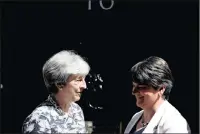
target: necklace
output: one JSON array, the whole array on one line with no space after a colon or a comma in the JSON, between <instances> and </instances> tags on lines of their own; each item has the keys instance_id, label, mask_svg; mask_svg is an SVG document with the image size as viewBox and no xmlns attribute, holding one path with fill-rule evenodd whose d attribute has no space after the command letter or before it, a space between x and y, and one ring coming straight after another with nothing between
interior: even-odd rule
<instances>
[{"instance_id":1,"label":"necklace","mask_svg":"<svg viewBox=\"0 0 200 134\"><path fill-rule=\"evenodd\" d=\"M141 122L143 127L147 126L149 122L146 122L145 124L144 120L144 116L142 116L142 122Z\"/></svg>"}]
</instances>

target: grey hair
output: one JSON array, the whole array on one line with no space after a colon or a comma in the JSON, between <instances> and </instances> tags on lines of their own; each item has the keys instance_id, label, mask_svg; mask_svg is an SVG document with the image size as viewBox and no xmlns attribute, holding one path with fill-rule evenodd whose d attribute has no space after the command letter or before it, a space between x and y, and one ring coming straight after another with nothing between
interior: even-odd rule
<instances>
[{"instance_id":1,"label":"grey hair","mask_svg":"<svg viewBox=\"0 0 200 134\"><path fill-rule=\"evenodd\" d=\"M73 74L79 74L85 76L89 73L90 69L90 67L88 63L79 55L73 50L64 50L55 54L48 60L46 62L43 67L42 74L43 72L43 78L46 86L49 91L49 92L56 93L57 93L57 89L54 88L56 88L55 85L59 84L64 85L67 81L68 77Z\"/></svg>"}]
</instances>

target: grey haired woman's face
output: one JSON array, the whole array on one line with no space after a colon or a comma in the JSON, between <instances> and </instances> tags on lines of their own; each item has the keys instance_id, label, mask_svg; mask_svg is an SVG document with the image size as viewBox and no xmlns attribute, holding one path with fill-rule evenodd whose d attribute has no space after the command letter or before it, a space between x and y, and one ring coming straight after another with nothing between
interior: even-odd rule
<instances>
[{"instance_id":1,"label":"grey haired woman's face","mask_svg":"<svg viewBox=\"0 0 200 134\"><path fill-rule=\"evenodd\" d=\"M69 75L68 81L67 81L65 86L63 88L59 89L58 95L59 93L61 97L67 102L75 102L80 100L81 95L83 91L86 87L85 77L81 75L71 75L70 77Z\"/></svg>"}]
</instances>

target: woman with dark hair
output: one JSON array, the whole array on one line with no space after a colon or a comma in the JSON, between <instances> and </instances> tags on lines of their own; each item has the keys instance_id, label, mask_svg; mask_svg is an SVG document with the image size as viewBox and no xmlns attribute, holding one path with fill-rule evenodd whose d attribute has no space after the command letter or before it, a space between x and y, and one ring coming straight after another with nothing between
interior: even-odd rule
<instances>
[{"instance_id":1,"label":"woman with dark hair","mask_svg":"<svg viewBox=\"0 0 200 134\"><path fill-rule=\"evenodd\" d=\"M152 56L136 64L131 68L132 78L132 82L133 86L132 93L136 98L136 105L142 109L142 110L134 115L128 124L125 130L125 133L138 133L136 134L143 133L190 133L190 129L188 124L185 118L181 115L179 111L167 101L169 98L170 92L173 86L173 77L170 69L166 61L161 58L154 56Z\"/></svg>"}]
</instances>

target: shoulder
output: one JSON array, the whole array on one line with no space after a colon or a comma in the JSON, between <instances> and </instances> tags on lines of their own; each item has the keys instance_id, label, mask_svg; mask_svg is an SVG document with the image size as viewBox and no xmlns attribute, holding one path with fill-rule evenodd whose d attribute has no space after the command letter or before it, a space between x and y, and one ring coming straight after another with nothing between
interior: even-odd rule
<instances>
[{"instance_id":1,"label":"shoulder","mask_svg":"<svg viewBox=\"0 0 200 134\"><path fill-rule=\"evenodd\" d=\"M47 106L42 106L35 108L31 114L29 115L36 118L42 116L49 116L49 115L51 112L51 108Z\"/></svg>"},{"instance_id":2,"label":"shoulder","mask_svg":"<svg viewBox=\"0 0 200 134\"><path fill-rule=\"evenodd\" d=\"M48 128L49 126L49 116L50 118L49 108L46 106L40 106L42 107L38 107L34 110L33 111L29 116L28 114L28 117L24 120L22 128L23 133L32 132L38 130L36 129L44 128Z\"/></svg>"},{"instance_id":3,"label":"shoulder","mask_svg":"<svg viewBox=\"0 0 200 134\"><path fill-rule=\"evenodd\" d=\"M185 118L184 118L180 112L179 113L178 109L176 109L173 105L168 102L166 102L166 108L165 106L166 111L165 109L165 115L168 120L171 120L169 119L174 120L178 119L185 122L186 122Z\"/></svg>"},{"instance_id":4,"label":"shoulder","mask_svg":"<svg viewBox=\"0 0 200 134\"><path fill-rule=\"evenodd\" d=\"M190 132L190 129L188 124L186 120L182 115L174 106L169 103L166 105L168 105L165 113L165 116L163 124L164 130L168 133L172 132L174 133L178 132L176 133L186 133Z\"/></svg>"},{"instance_id":5,"label":"shoulder","mask_svg":"<svg viewBox=\"0 0 200 134\"><path fill-rule=\"evenodd\" d=\"M30 113L26 119L25 119L24 123L29 122L34 120L38 121L37 120L49 119L48 118L50 114L50 108L46 106L40 106L42 107L38 107L33 110L31 114Z\"/></svg>"}]
</instances>

